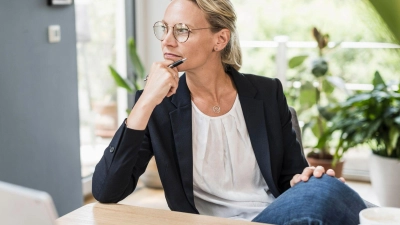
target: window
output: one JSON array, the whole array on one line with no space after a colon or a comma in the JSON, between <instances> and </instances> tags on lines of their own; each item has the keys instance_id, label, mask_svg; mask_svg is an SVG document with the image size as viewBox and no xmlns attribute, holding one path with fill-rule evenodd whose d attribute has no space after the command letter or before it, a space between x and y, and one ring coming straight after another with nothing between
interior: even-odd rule
<instances>
[{"instance_id":1,"label":"window","mask_svg":"<svg viewBox=\"0 0 400 225\"><path fill-rule=\"evenodd\" d=\"M386 81L399 81L400 73L400 53L399 46L395 45L389 33L365 1L332 0L328 1L310 0L288 0L284 1L264 0L247 1L243 0L232 0L238 15L238 30L243 51L243 66L240 72L257 74L270 77L279 77L284 84L288 84L285 89L293 88L285 81L300 79L306 72L301 73L297 70L287 69L287 60L294 56L302 54L318 54L311 31L314 26L324 33L328 33L331 42L342 43L340 47L333 49L326 57L329 62L330 71L333 76L339 76L344 79L348 87L356 88L364 88L371 84L374 72L378 70ZM366 161L370 151L367 147L360 146L357 150L349 151L344 173L348 177L364 180L368 179L368 167ZM317 141L310 132L304 132L303 137L303 144L307 147L314 146ZM307 115L299 114L299 120L307 120Z\"/></svg>"},{"instance_id":2,"label":"window","mask_svg":"<svg viewBox=\"0 0 400 225\"><path fill-rule=\"evenodd\" d=\"M86 0L75 0L76 21L78 66L79 103L80 125L81 159L82 169L82 177L88 177L93 173L95 164L99 161L105 149L109 143L117 128L117 114L116 87L107 66L116 62L116 23L117 5L116 1L98 0L94 1Z\"/></svg>"}]
</instances>

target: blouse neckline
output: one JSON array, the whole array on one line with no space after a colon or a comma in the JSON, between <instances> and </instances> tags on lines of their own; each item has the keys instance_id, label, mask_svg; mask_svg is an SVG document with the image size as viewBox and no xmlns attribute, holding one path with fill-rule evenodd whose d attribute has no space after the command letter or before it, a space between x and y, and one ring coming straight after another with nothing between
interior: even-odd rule
<instances>
[{"instance_id":1,"label":"blouse neckline","mask_svg":"<svg viewBox=\"0 0 400 225\"><path fill-rule=\"evenodd\" d=\"M191 102L193 107L200 115L209 119L221 119L231 114L235 110L236 106L239 102L238 95L237 93L236 96L234 103L231 108L228 112L222 115L216 116L211 116L207 115L200 110L192 100Z\"/></svg>"}]
</instances>

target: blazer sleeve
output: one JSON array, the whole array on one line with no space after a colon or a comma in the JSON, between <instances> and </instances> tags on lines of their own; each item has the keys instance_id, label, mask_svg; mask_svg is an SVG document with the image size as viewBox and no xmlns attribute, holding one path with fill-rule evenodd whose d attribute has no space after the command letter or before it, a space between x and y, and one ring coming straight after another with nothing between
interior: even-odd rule
<instances>
[{"instance_id":1,"label":"blazer sleeve","mask_svg":"<svg viewBox=\"0 0 400 225\"><path fill-rule=\"evenodd\" d=\"M290 188L290 181L295 174L301 174L304 168L308 166L308 162L306 160L302 149L299 142L296 138L296 134L292 126L291 120L292 116L288 106L283 92L283 88L281 82L277 79L275 79L278 88L276 93L281 123L282 130L283 144L283 149L284 153L283 158L283 163L279 179L279 187L284 191Z\"/></svg>"},{"instance_id":2,"label":"blazer sleeve","mask_svg":"<svg viewBox=\"0 0 400 225\"><path fill-rule=\"evenodd\" d=\"M135 130L127 128L125 124L125 120L114 135L110 144L105 150L101 159L95 168L92 181L92 193L96 200L103 203L116 203L126 197L133 192L136 187L139 178L144 172L153 154L148 128L144 130ZM139 97L141 92L137 92L135 97L136 101Z\"/></svg>"}]
</instances>

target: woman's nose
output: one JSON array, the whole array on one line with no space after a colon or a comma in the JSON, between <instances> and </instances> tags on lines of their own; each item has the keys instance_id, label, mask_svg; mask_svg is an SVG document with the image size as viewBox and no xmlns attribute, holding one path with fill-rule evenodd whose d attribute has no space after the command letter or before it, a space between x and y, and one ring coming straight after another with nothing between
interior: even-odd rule
<instances>
[{"instance_id":1,"label":"woman's nose","mask_svg":"<svg viewBox=\"0 0 400 225\"><path fill-rule=\"evenodd\" d=\"M163 45L172 46L177 46L177 42L173 34L173 29L171 28L172 29L168 29L168 31L165 35L165 37L163 41L162 40Z\"/></svg>"}]
</instances>

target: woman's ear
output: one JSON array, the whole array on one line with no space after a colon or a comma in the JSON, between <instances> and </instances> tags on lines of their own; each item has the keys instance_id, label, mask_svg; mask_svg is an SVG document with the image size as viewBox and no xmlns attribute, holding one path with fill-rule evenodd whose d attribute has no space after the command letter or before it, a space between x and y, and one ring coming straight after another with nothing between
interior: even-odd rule
<instances>
[{"instance_id":1,"label":"woman's ear","mask_svg":"<svg viewBox=\"0 0 400 225\"><path fill-rule=\"evenodd\" d=\"M227 28L221 30L214 35L216 35L216 39L213 51L220 51L224 49L229 42L230 40L230 32Z\"/></svg>"}]
</instances>

